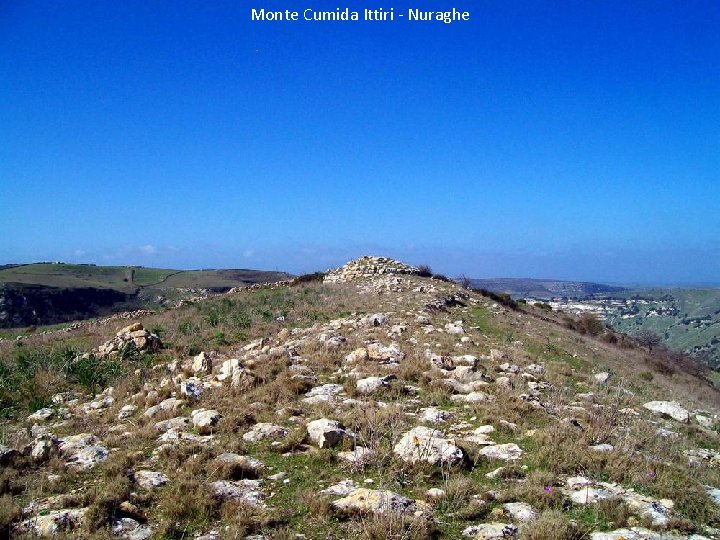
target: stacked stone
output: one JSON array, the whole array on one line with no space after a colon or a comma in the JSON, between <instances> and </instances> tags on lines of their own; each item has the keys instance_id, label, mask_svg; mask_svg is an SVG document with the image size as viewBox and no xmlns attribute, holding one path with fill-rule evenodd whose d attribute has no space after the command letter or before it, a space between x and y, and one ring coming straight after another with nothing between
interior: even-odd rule
<instances>
[{"instance_id":1,"label":"stacked stone","mask_svg":"<svg viewBox=\"0 0 720 540\"><path fill-rule=\"evenodd\" d=\"M115 337L101 345L98 349L98 354L102 356L112 356L117 354L126 347L131 344L138 352L150 352L158 350L161 346L161 342L158 336L145 329L141 323L134 323L120 330Z\"/></svg>"},{"instance_id":2,"label":"stacked stone","mask_svg":"<svg viewBox=\"0 0 720 540\"><path fill-rule=\"evenodd\" d=\"M349 262L340 268L328 271L324 278L324 283L330 283L347 282L355 280L379 275L396 274L419 274L418 268L386 257L380 257L365 256Z\"/></svg>"}]
</instances>

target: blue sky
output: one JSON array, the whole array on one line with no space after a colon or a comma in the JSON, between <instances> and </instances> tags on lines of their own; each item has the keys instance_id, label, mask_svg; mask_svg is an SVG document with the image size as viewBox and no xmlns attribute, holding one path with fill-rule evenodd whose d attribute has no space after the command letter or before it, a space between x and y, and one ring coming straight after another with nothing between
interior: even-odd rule
<instances>
[{"instance_id":1,"label":"blue sky","mask_svg":"<svg viewBox=\"0 0 720 540\"><path fill-rule=\"evenodd\" d=\"M540 277L640 283L720 282L720 2L532 2L434 1L416 5L407 2L191 1L25 1L0 4L0 263L51 260L189 268L250 267L304 272L327 268L366 253L395 256L451 275ZM250 7L303 8L469 9L472 19L465 23L251 23Z\"/></svg>"}]
</instances>

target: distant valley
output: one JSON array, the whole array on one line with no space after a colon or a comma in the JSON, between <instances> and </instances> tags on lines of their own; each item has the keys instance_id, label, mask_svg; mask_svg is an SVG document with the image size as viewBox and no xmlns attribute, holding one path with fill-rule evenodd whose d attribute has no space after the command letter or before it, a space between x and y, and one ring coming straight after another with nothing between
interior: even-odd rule
<instances>
[{"instance_id":1,"label":"distant valley","mask_svg":"<svg viewBox=\"0 0 720 540\"><path fill-rule=\"evenodd\" d=\"M701 360L714 369L720 368L720 288L626 288L595 283L533 279L504 278L500 279L471 279L471 286L499 293L507 293L516 298L522 298L534 303L547 303L554 309L575 315L594 314L615 330L631 335L637 335L641 332L653 332L667 348L686 352Z\"/></svg>"}]
</instances>

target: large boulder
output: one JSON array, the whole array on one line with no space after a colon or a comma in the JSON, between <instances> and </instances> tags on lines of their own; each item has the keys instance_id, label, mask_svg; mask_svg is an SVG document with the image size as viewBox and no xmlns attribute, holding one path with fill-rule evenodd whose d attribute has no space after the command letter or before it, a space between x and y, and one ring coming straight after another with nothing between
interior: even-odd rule
<instances>
[{"instance_id":1,"label":"large boulder","mask_svg":"<svg viewBox=\"0 0 720 540\"><path fill-rule=\"evenodd\" d=\"M332 420L325 418L309 422L306 426L310 440L320 448L327 448L341 445L346 441L354 441L354 435L345 429L343 425L336 420Z\"/></svg>"},{"instance_id":2,"label":"large boulder","mask_svg":"<svg viewBox=\"0 0 720 540\"><path fill-rule=\"evenodd\" d=\"M424 461L434 465L458 465L464 460L464 452L450 440L445 437L442 432L423 426L417 426L404 434L394 448L394 453L407 462L415 463Z\"/></svg>"}]
</instances>

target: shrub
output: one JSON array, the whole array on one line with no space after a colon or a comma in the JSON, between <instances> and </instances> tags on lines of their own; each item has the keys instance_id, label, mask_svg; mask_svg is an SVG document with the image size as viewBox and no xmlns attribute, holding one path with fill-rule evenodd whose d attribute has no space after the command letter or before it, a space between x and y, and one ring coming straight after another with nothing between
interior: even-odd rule
<instances>
[{"instance_id":1,"label":"shrub","mask_svg":"<svg viewBox=\"0 0 720 540\"><path fill-rule=\"evenodd\" d=\"M581 333L585 333L589 334L593 336L598 336L602 334L605 330L605 326L602 322L596 315L592 314L584 314L580 319L578 329Z\"/></svg>"},{"instance_id":2,"label":"shrub","mask_svg":"<svg viewBox=\"0 0 720 540\"><path fill-rule=\"evenodd\" d=\"M304 274L297 277L293 279L291 285L295 286L306 283L318 282L322 282L326 274L323 272L313 272L315 273Z\"/></svg>"},{"instance_id":3,"label":"shrub","mask_svg":"<svg viewBox=\"0 0 720 540\"><path fill-rule=\"evenodd\" d=\"M432 269L429 265L423 264L418 266L418 275L422 277L432 277L433 275Z\"/></svg>"}]
</instances>

